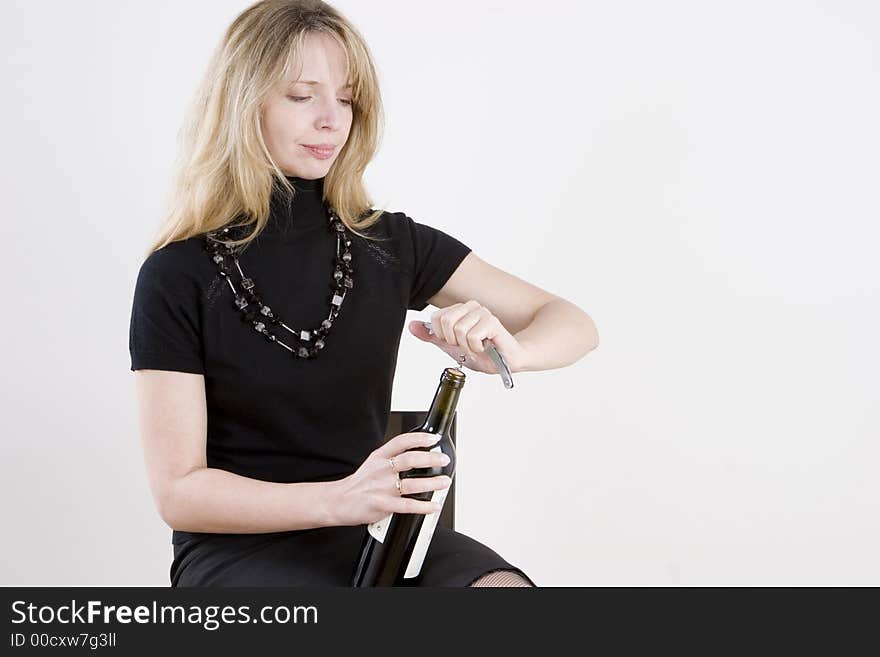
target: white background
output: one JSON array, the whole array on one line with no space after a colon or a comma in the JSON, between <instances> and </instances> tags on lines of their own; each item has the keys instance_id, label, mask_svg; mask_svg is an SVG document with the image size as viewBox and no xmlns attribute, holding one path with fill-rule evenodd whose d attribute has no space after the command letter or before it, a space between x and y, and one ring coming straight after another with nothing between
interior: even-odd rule
<instances>
[{"instance_id":1,"label":"white background","mask_svg":"<svg viewBox=\"0 0 880 657\"><path fill-rule=\"evenodd\" d=\"M365 35L377 62L388 119L382 149L366 174L375 203L451 233L488 261L579 305L597 322L601 347L570 368L518 375L510 392L494 377L472 373L461 402L456 529L488 545L543 586L880 584L880 460L878 196L880 137L880 10L875 2L514 2L459 0L437 3L345 0L335 3ZM143 252L159 223L185 107L223 30L248 3L237 0L41 2L3 0L0 24L4 254L2 475L3 585L169 585L170 531L153 508L142 459L127 341L131 296ZM448 356L404 333L392 409L425 408ZM429 319L431 307L409 318Z\"/></svg>"}]
</instances>

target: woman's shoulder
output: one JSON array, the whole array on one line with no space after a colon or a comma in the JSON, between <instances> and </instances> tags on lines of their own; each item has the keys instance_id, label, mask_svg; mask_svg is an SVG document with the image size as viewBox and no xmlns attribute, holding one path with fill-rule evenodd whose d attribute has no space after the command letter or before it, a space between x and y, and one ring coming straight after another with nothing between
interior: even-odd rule
<instances>
[{"instance_id":1,"label":"woman's shoulder","mask_svg":"<svg viewBox=\"0 0 880 657\"><path fill-rule=\"evenodd\" d=\"M161 275L177 276L184 275L196 278L201 278L215 270L209 251L207 250L204 236L195 236L189 238L173 241L153 251L146 257L141 266L141 270Z\"/></svg>"},{"instance_id":2,"label":"woman's shoulder","mask_svg":"<svg viewBox=\"0 0 880 657\"><path fill-rule=\"evenodd\" d=\"M416 233L421 230L436 230L430 222L415 219L412 215L405 211L401 211L383 210L379 219L376 224L383 229L388 234L395 237L405 236L410 238Z\"/></svg>"},{"instance_id":3,"label":"woman's shoulder","mask_svg":"<svg viewBox=\"0 0 880 657\"><path fill-rule=\"evenodd\" d=\"M404 211L395 211L383 209L377 221L364 232L372 237L392 243L397 243L398 249L401 242L405 244L409 243L416 228L417 222Z\"/></svg>"},{"instance_id":4,"label":"woman's shoulder","mask_svg":"<svg viewBox=\"0 0 880 657\"><path fill-rule=\"evenodd\" d=\"M205 248L206 244L204 236L173 241L151 252L142 262L136 276L136 298L147 299L158 297L193 303L200 299L207 298L216 286L218 268L212 259L211 253Z\"/></svg>"}]
</instances>

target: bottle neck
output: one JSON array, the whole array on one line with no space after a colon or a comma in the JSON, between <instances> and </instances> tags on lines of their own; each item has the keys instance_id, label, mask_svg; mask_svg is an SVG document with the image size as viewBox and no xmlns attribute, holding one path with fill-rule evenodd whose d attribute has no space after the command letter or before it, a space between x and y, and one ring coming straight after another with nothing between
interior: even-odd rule
<instances>
[{"instance_id":1,"label":"bottle neck","mask_svg":"<svg viewBox=\"0 0 880 657\"><path fill-rule=\"evenodd\" d=\"M445 435L449 432L460 395L461 385L456 385L451 381L441 381L437 389L423 426L424 431Z\"/></svg>"}]
</instances>

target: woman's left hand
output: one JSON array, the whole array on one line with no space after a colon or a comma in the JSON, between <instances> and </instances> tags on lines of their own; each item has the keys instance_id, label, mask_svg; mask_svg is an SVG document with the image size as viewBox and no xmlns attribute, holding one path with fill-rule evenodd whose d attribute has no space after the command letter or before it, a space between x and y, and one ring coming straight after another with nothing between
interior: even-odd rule
<instances>
[{"instance_id":1,"label":"woman's left hand","mask_svg":"<svg viewBox=\"0 0 880 657\"><path fill-rule=\"evenodd\" d=\"M515 338L489 310L472 299L465 303L456 304L440 309L432 314L430 320L434 335L430 334L422 321L412 321L409 325L410 332L419 339L435 344L460 364L462 354L466 356L463 366L475 371L491 374L497 374L498 370L482 344L485 339L491 340L512 373L519 372L526 359L526 348Z\"/></svg>"}]
</instances>

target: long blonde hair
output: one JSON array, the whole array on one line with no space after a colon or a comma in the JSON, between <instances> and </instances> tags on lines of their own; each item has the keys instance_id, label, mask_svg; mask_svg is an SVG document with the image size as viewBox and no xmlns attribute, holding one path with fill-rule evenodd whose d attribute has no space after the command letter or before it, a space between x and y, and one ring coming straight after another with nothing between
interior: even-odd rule
<instances>
[{"instance_id":1,"label":"long blonde hair","mask_svg":"<svg viewBox=\"0 0 880 657\"><path fill-rule=\"evenodd\" d=\"M268 221L273 187L277 184L288 194L294 195L294 189L271 156L262 136L260 111L262 102L298 61L305 35L312 32L331 35L346 53L347 75L353 86L353 116L349 137L324 179L324 198L350 230L367 239L374 238L361 232L378 221L384 211L372 209L361 176L378 148L384 117L377 76L371 55L362 36L337 10L321 0L261 0L237 15L214 52L190 107L178 140L180 147L172 188L163 224L147 255L172 242L207 233L230 224L255 227L244 239L227 241L230 245L246 245L260 233Z\"/></svg>"}]
</instances>

